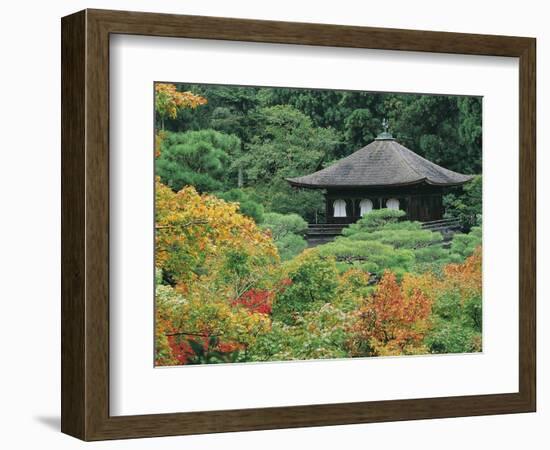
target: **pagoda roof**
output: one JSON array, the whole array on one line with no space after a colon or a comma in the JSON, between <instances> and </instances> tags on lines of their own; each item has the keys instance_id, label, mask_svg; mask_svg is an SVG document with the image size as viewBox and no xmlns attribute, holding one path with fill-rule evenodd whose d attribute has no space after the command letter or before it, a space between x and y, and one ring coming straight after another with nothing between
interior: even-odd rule
<instances>
[{"instance_id":1,"label":"pagoda roof","mask_svg":"<svg viewBox=\"0 0 550 450\"><path fill-rule=\"evenodd\" d=\"M399 186L425 183L438 186L454 186L463 184L474 178L470 175L465 175L446 169L416 154L399 143L386 132L386 136L380 136L371 143L348 156L323 169L308 175L286 179L290 184L297 187L318 188L340 187L341 188Z\"/></svg>"}]
</instances>

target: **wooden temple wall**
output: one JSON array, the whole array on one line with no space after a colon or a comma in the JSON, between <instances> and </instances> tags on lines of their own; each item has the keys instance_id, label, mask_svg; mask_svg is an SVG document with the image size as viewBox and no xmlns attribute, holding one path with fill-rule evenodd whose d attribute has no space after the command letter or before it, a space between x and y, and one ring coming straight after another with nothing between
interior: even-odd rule
<instances>
[{"instance_id":1,"label":"wooden temple wall","mask_svg":"<svg viewBox=\"0 0 550 450\"><path fill-rule=\"evenodd\" d=\"M387 207L386 202L393 197L399 201L399 209L406 211L406 219L424 222L442 219L444 214L442 199L443 191L434 189L430 191L419 192L393 191L388 190L383 192L379 191L372 192L348 191L330 191L325 194L326 204L326 213L327 223L340 223L344 224L356 222L360 217L360 202L364 199L370 199L373 204L373 209L379 209ZM333 205L335 200L344 200L346 203L346 217L334 217L334 209Z\"/></svg>"}]
</instances>

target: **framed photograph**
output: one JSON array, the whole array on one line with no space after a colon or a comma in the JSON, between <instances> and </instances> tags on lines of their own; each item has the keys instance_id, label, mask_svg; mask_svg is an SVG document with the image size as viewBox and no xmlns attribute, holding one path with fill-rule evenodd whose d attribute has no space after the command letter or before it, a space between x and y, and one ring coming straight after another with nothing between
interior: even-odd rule
<instances>
[{"instance_id":1,"label":"framed photograph","mask_svg":"<svg viewBox=\"0 0 550 450\"><path fill-rule=\"evenodd\" d=\"M527 38L97 10L87 10L62 18L62 431L84 441L527 412L536 409L535 219L536 215L535 38Z\"/></svg>"}]
</instances>

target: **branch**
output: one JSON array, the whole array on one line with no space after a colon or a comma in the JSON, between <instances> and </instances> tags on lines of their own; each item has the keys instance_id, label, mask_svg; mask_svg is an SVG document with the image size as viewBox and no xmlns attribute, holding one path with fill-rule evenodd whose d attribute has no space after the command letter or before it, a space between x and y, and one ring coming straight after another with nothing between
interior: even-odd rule
<instances>
[{"instance_id":1,"label":"branch","mask_svg":"<svg viewBox=\"0 0 550 450\"><path fill-rule=\"evenodd\" d=\"M173 333L165 333L166 336L178 336L182 335L189 336L194 336L206 338L206 337L210 338L211 337L219 337L223 336L223 333L219 334L196 333L190 332L175 332ZM248 348L248 343L235 339L231 341L244 346L245 346L245 349Z\"/></svg>"},{"instance_id":2,"label":"branch","mask_svg":"<svg viewBox=\"0 0 550 450\"><path fill-rule=\"evenodd\" d=\"M203 333L183 332L175 332L173 333L165 333L166 336L171 336L186 335L190 336L209 337L216 337L223 336L220 334L213 334Z\"/></svg>"}]
</instances>

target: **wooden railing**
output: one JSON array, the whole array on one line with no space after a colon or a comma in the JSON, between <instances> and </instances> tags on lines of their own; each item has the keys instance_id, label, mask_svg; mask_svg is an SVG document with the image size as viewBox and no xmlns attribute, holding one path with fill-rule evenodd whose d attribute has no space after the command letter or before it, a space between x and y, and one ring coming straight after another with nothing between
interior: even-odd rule
<instances>
[{"instance_id":1,"label":"wooden railing","mask_svg":"<svg viewBox=\"0 0 550 450\"><path fill-rule=\"evenodd\" d=\"M309 242L311 243L315 242L315 245L332 241L336 237L341 235L344 228L348 226L347 224L322 223L310 223L306 232L306 236ZM450 218L448 219L443 219L421 223L422 229L436 232L438 231L447 232L459 230L461 227L459 218Z\"/></svg>"},{"instance_id":2,"label":"wooden railing","mask_svg":"<svg viewBox=\"0 0 550 450\"><path fill-rule=\"evenodd\" d=\"M433 221L422 222L422 228L426 230L434 231L449 230L457 230L461 228L460 220L457 218L450 218L446 219L442 219Z\"/></svg>"},{"instance_id":3,"label":"wooden railing","mask_svg":"<svg viewBox=\"0 0 550 450\"><path fill-rule=\"evenodd\" d=\"M336 236L341 235L343 229L348 225L346 224L308 224L308 228L306 233L308 237L313 237Z\"/></svg>"}]
</instances>

